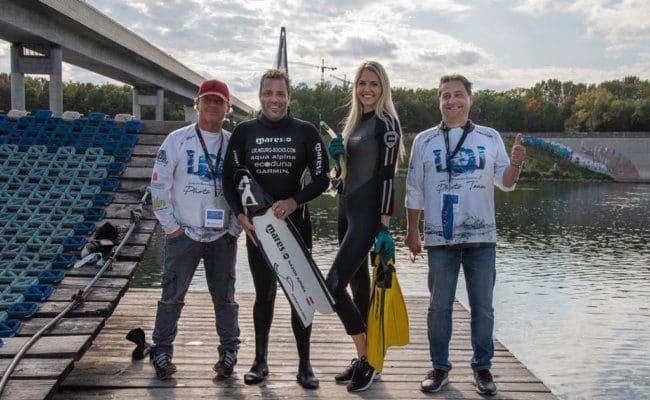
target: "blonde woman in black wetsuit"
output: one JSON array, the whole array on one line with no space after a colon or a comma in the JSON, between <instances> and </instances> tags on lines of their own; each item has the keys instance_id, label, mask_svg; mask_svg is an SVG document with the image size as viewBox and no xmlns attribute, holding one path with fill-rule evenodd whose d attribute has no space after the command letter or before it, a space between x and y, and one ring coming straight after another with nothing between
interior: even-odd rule
<instances>
[{"instance_id":1,"label":"blonde woman in black wetsuit","mask_svg":"<svg viewBox=\"0 0 650 400\"><path fill-rule=\"evenodd\" d=\"M339 223L344 232L339 232L341 239L340 247L326 280L336 303L336 311L345 327L346 333L352 337L358 356L345 371L335 377L337 382L350 382L347 386L348 391L363 391L370 387L375 376L375 369L366 361L366 321L370 281L366 258L374 242L376 251L381 251L385 259L394 258L394 242L387 228L394 210L394 192L393 179L401 149L399 120L392 100L389 80L383 67L375 61L364 61L355 74L351 107L343 132L343 137L331 140L328 150L334 161L341 155L347 171L343 178L343 189L340 200ZM355 303L346 291L346 287L354 277L355 282L353 286ZM366 308L360 311L355 302ZM366 301L358 301L363 297Z\"/></svg>"}]
</instances>

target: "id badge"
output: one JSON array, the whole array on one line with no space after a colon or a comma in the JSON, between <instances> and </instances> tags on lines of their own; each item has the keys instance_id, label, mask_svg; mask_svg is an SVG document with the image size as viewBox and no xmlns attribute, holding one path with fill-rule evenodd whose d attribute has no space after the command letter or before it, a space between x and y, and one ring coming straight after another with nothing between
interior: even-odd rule
<instances>
[{"instance_id":1,"label":"id badge","mask_svg":"<svg viewBox=\"0 0 650 400\"><path fill-rule=\"evenodd\" d=\"M222 209L205 209L205 217L204 224L206 228L217 228L222 229L225 225L225 211Z\"/></svg>"}]
</instances>

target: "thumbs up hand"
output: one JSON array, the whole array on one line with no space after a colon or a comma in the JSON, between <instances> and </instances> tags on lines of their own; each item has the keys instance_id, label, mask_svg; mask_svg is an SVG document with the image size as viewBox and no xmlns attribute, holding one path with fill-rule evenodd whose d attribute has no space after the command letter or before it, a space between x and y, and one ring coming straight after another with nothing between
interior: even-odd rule
<instances>
[{"instance_id":1,"label":"thumbs up hand","mask_svg":"<svg viewBox=\"0 0 650 400\"><path fill-rule=\"evenodd\" d=\"M511 164L516 167L520 167L525 159L526 155L526 150L522 143L523 135L524 134L518 133L515 138L511 151Z\"/></svg>"}]
</instances>

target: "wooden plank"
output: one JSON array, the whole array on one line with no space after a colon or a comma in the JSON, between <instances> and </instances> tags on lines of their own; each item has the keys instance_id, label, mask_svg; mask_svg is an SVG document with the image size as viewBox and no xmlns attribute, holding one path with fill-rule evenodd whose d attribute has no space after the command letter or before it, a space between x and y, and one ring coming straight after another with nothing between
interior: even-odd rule
<instances>
[{"instance_id":1,"label":"wooden plank","mask_svg":"<svg viewBox=\"0 0 650 400\"><path fill-rule=\"evenodd\" d=\"M119 190L122 191L129 191L136 190L140 191L143 188L149 186L150 182L149 180L128 180L124 179L126 180L121 180L120 183Z\"/></svg>"},{"instance_id":2,"label":"wooden plank","mask_svg":"<svg viewBox=\"0 0 650 400\"><path fill-rule=\"evenodd\" d=\"M17 379L10 379L7 384L3 392L2 397L4 399L21 400L31 400L48 398L54 391L58 381L54 379L37 379L28 381Z\"/></svg>"},{"instance_id":3,"label":"wooden plank","mask_svg":"<svg viewBox=\"0 0 650 400\"><path fill-rule=\"evenodd\" d=\"M135 156L146 156L155 157L160 146L156 145L141 145L139 144L133 147L132 154Z\"/></svg>"},{"instance_id":4,"label":"wooden plank","mask_svg":"<svg viewBox=\"0 0 650 400\"><path fill-rule=\"evenodd\" d=\"M130 192L117 192L113 194L113 200L111 204L126 204L135 206L141 199L143 195L142 193ZM150 200L146 203L149 204Z\"/></svg>"},{"instance_id":5,"label":"wooden plank","mask_svg":"<svg viewBox=\"0 0 650 400\"><path fill-rule=\"evenodd\" d=\"M126 207L121 204L111 204L105 208L106 214L106 219L130 219L131 215L131 211L134 207ZM144 207L142 220L156 220L155 216L152 211L150 207Z\"/></svg>"},{"instance_id":6,"label":"wooden plank","mask_svg":"<svg viewBox=\"0 0 650 400\"><path fill-rule=\"evenodd\" d=\"M71 311L66 315L69 317L89 317L108 316L112 311L114 307L114 304L110 302L92 301L87 301L79 307ZM39 310L35 313L34 317L41 318L51 318L56 316L68 306L69 302L46 302L39 305Z\"/></svg>"},{"instance_id":7,"label":"wooden plank","mask_svg":"<svg viewBox=\"0 0 650 400\"><path fill-rule=\"evenodd\" d=\"M94 287L99 288L121 288L125 287L129 283L129 279L125 278L107 277L101 277L95 282ZM65 276L60 284L64 287L68 286L71 287L77 287L82 288L90 282L93 278L81 276Z\"/></svg>"},{"instance_id":8,"label":"wooden plank","mask_svg":"<svg viewBox=\"0 0 650 400\"><path fill-rule=\"evenodd\" d=\"M128 262L130 261L123 262L117 261L119 262L114 262L110 269L104 272L103 277L113 277L130 278L133 274L137 264L136 262ZM66 276L71 277L76 276L83 277L94 276L98 271L98 267L89 265L79 268L72 268L66 271ZM152 237L148 234L135 234L143 237L147 236Z\"/></svg>"},{"instance_id":9,"label":"wooden plank","mask_svg":"<svg viewBox=\"0 0 650 400\"><path fill-rule=\"evenodd\" d=\"M143 233L152 232L158 222L155 220L141 220L136 227L135 232L139 233ZM119 226L128 227L131 223L130 219L106 218L96 225L100 226L103 222L109 222L115 226Z\"/></svg>"},{"instance_id":10,"label":"wooden plank","mask_svg":"<svg viewBox=\"0 0 650 400\"><path fill-rule=\"evenodd\" d=\"M93 287L88 294L87 301L94 301L115 302L124 294L124 288L122 287L109 288ZM49 301L63 302L70 301L73 295L77 294L82 287L65 287L57 286L48 300Z\"/></svg>"},{"instance_id":11,"label":"wooden plank","mask_svg":"<svg viewBox=\"0 0 650 400\"><path fill-rule=\"evenodd\" d=\"M27 352L25 358L72 358L77 359L90 345L91 335L72 335L70 336L50 336L41 337ZM21 347L29 338L25 337L12 337L4 339L4 344L0 349L0 358L12 358L19 351Z\"/></svg>"},{"instance_id":12,"label":"wooden plank","mask_svg":"<svg viewBox=\"0 0 650 400\"><path fill-rule=\"evenodd\" d=\"M95 336L104 325L105 318L98 317L90 318L63 318L45 335L49 336L87 335ZM31 318L23 323L23 324L18 336L27 336L31 337L33 335L44 326L51 321L51 318Z\"/></svg>"},{"instance_id":13,"label":"wooden plank","mask_svg":"<svg viewBox=\"0 0 650 400\"><path fill-rule=\"evenodd\" d=\"M159 146L162 144L166 137L166 135L158 134L141 134L139 135L138 136L138 140L137 144L148 145L155 145Z\"/></svg>"},{"instance_id":14,"label":"wooden plank","mask_svg":"<svg viewBox=\"0 0 650 400\"><path fill-rule=\"evenodd\" d=\"M10 379L56 379L63 374L66 375L73 369L73 359L43 359L37 358L31 359L27 359L22 359L15 368ZM12 360L10 359L0 359L0 372L4 374Z\"/></svg>"},{"instance_id":15,"label":"wooden plank","mask_svg":"<svg viewBox=\"0 0 650 400\"><path fill-rule=\"evenodd\" d=\"M152 168L144 167L129 167L120 178L130 179L134 179L151 180Z\"/></svg>"},{"instance_id":16,"label":"wooden plank","mask_svg":"<svg viewBox=\"0 0 650 400\"><path fill-rule=\"evenodd\" d=\"M155 157L149 157L133 156L127 163L127 168L134 167L145 167L152 168L155 162Z\"/></svg>"}]
</instances>

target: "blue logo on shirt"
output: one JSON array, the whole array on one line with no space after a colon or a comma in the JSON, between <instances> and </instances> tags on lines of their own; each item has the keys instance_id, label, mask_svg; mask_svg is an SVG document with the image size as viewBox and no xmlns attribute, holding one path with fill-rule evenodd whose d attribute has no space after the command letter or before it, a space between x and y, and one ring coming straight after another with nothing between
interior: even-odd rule
<instances>
[{"instance_id":1,"label":"blue logo on shirt","mask_svg":"<svg viewBox=\"0 0 650 400\"><path fill-rule=\"evenodd\" d=\"M199 155L198 160L198 164L199 165L195 166L195 151L191 150L187 150L187 173L191 175L196 175L203 181L212 181L214 178L206 161L205 155ZM219 164L217 168L217 174L216 178L221 180L223 169L223 160L220 160ZM217 158L215 154L209 154L212 164L215 165L217 161Z\"/></svg>"},{"instance_id":2,"label":"blue logo on shirt","mask_svg":"<svg viewBox=\"0 0 650 400\"><path fill-rule=\"evenodd\" d=\"M475 152L471 149L461 147L457 154L450 160L449 165L454 176L473 172L477 170L483 170L486 164L485 155L485 147L481 146L477 146L478 158ZM443 150L434 150L434 159L437 172L448 172L448 167L446 162L443 162L442 158Z\"/></svg>"}]
</instances>

